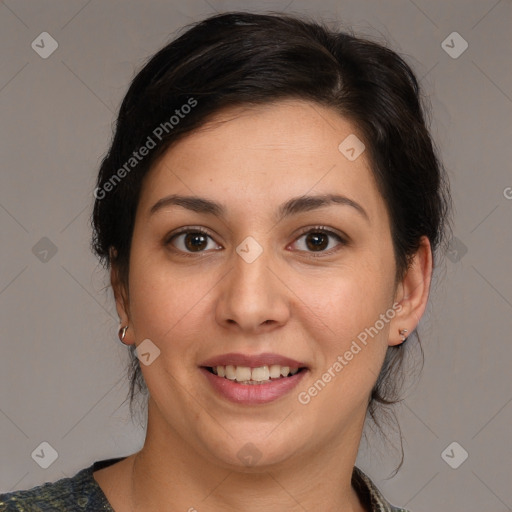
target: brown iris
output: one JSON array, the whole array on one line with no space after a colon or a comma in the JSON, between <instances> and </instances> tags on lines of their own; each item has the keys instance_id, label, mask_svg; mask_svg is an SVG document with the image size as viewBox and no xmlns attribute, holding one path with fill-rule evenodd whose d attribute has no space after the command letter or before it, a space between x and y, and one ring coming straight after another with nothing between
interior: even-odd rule
<instances>
[{"instance_id":1,"label":"brown iris","mask_svg":"<svg viewBox=\"0 0 512 512\"><path fill-rule=\"evenodd\" d=\"M198 232L192 232L186 234L184 242L186 248L191 251L196 252L205 248L208 242L207 237L205 234Z\"/></svg>"},{"instance_id":2,"label":"brown iris","mask_svg":"<svg viewBox=\"0 0 512 512\"><path fill-rule=\"evenodd\" d=\"M314 250L321 250L327 247L329 242L328 238L329 238L327 234L319 232L312 232L307 235L306 240L306 244L309 249Z\"/></svg>"}]
</instances>

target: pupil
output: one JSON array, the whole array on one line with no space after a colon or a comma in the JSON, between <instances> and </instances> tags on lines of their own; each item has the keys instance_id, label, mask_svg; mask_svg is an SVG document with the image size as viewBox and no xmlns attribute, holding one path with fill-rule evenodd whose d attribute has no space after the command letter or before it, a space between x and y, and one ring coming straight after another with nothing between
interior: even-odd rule
<instances>
[{"instance_id":1,"label":"pupil","mask_svg":"<svg viewBox=\"0 0 512 512\"><path fill-rule=\"evenodd\" d=\"M191 250L202 249L206 246L207 242L206 240L206 236L200 233L190 233L186 235L185 242L186 247Z\"/></svg>"},{"instance_id":2,"label":"pupil","mask_svg":"<svg viewBox=\"0 0 512 512\"><path fill-rule=\"evenodd\" d=\"M323 233L312 233L307 236L306 242L309 249L325 249L328 244L328 237Z\"/></svg>"}]
</instances>

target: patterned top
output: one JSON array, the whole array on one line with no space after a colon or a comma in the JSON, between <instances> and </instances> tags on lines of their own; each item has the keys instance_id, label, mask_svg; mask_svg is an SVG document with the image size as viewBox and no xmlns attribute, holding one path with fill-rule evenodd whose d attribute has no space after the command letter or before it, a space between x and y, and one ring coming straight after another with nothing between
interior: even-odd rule
<instances>
[{"instance_id":1,"label":"patterned top","mask_svg":"<svg viewBox=\"0 0 512 512\"><path fill-rule=\"evenodd\" d=\"M60 511L71 512L115 512L93 476L93 472L122 460L121 458L98 461L89 467L81 470L73 477L61 479L53 483L46 483L28 490L16 491L5 494L0 494L0 512L56 512ZM362 502L369 512L409 512L404 509L395 507L388 503L374 484L359 468L354 467L352 483Z\"/></svg>"}]
</instances>

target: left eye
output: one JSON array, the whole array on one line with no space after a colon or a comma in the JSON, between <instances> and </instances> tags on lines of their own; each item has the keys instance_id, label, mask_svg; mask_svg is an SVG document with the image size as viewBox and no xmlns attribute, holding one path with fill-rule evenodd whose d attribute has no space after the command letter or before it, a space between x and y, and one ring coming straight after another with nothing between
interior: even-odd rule
<instances>
[{"instance_id":1,"label":"left eye","mask_svg":"<svg viewBox=\"0 0 512 512\"><path fill-rule=\"evenodd\" d=\"M189 230L189 231L182 232L175 235L168 241L178 249L184 252L202 252L209 249L218 249L219 247L207 233L200 231Z\"/></svg>"},{"instance_id":2,"label":"left eye","mask_svg":"<svg viewBox=\"0 0 512 512\"><path fill-rule=\"evenodd\" d=\"M334 240L338 242L338 244L343 244L344 240L340 236L333 232L327 230L315 229L305 233L293 243L299 245L298 249L300 250L316 252L325 252L337 245L336 243L330 243Z\"/></svg>"}]
</instances>

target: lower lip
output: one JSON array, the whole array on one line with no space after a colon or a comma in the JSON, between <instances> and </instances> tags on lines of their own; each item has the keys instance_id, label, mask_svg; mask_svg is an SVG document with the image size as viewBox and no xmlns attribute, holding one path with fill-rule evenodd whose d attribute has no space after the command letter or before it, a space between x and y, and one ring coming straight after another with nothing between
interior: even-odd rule
<instances>
[{"instance_id":1,"label":"lower lip","mask_svg":"<svg viewBox=\"0 0 512 512\"><path fill-rule=\"evenodd\" d=\"M241 384L223 377L220 377L212 373L202 366L200 369L214 389L223 397L235 403L248 405L269 403L280 398L290 392L298 384L307 371L304 369L292 376L269 381L262 384Z\"/></svg>"}]
</instances>

